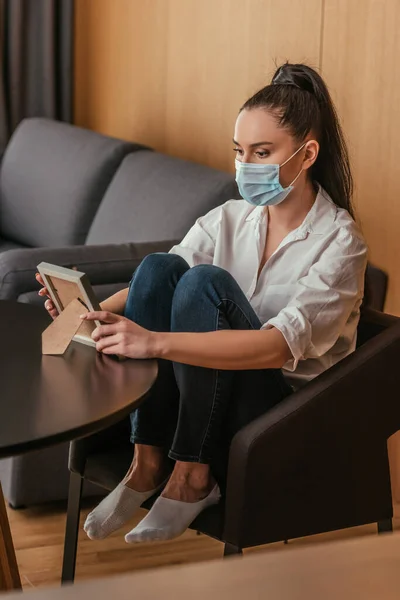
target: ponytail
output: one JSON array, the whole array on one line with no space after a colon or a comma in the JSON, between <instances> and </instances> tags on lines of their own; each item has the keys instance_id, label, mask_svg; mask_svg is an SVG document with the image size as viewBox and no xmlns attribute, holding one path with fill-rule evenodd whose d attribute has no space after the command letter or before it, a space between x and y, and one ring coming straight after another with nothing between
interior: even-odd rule
<instances>
[{"instance_id":1,"label":"ponytail","mask_svg":"<svg viewBox=\"0 0 400 600\"><path fill-rule=\"evenodd\" d=\"M291 133L298 142L302 142L311 130L315 133L320 149L317 159L312 168L311 173L312 179L318 182L326 191L336 205L347 210L354 219L352 204L353 182L347 147L337 113L326 85L320 75L314 69L302 64L292 64L286 63L277 69L270 84L259 91L246 102L241 109L264 108L276 115L279 126L289 129Z\"/></svg>"}]
</instances>

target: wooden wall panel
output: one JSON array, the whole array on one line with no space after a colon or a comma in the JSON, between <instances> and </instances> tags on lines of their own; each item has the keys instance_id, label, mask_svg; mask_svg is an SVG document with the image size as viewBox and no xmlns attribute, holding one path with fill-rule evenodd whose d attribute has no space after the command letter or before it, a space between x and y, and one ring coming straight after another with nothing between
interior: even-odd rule
<instances>
[{"instance_id":1,"label":"wooden wall panel","mask_svg":"<svg viewBox=\"0 0 400 600\"><path fill-rule=\"evenodd\" d=\"M269 81L276 62L305 60L318 67L321 18L321 2L317 0L194 0L169 0L167 88L166 152L226 170L233 169L232 139L234 124L238 110L246 99Z\"/></svg>"},{"instance_id":2,"label":"wooden wall panel","mask_svg":"<svg viewBox=\"0 0 400 600\"><path fill-rule=\"evenodd\" d=\"M161 151L227 170L233 169L233 155L231 145L234 123L239 107L247 97L268 81L274 69L274 62L306 60L315 67L319 65L322 0L79 0L76 4L76 58L75 123L112 135L149 144Z\"/></svg>"},{"instance_id":3,"label":"wooden wall panel","mask_svg":"<svg viewBox=\"0 0 400 600\"><path fill-rule=\"evenodd\" d=\"M342 118L350 145L356 183L356 206L370 250L371 261L389 272L389 292L386 311L400 314L400 271L397 261L400 254L400 181L399 172L400 150L400 71L398 67L400 60L400 0L325 0L323 39L321 58L322 73L330 86Z\"/></svg>"},{"instance_id":4,"label":"wooden wall panel","mask_svg":"<svg viewBox=\"0 0 400 600\"><path fill-rule=\"evenodd\" d=\"M78 0L76 4L75 29L75 120L76 124L124 139L139 141L158 148L164 147L165 125L165 91L166 77L168 0Z\"/></svg>"}]
</instances>

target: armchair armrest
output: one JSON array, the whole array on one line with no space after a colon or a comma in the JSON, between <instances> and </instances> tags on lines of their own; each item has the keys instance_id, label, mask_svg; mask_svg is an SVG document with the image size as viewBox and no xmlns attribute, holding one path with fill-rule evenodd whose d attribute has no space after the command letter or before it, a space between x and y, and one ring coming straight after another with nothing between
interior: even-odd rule
<instances>
[{"instance_id":1,"label":"armchair armrest","mask_svg":"<svg viewBox=\"0 0 400 600\"><path fill-rule=\"evenodd\" d=\"M101 245L72 246L57 248L50 247L9 250L0 254L0 299L16 299L22 294L39 289L34 276L38 264L43 261L71 268L75 267L79 270L85 272L93 285L112 283L129 282L134 270L145 256L151 253L168 251L176 242L163 241L159 242Z\"/></svg>"},{"instance_id":2,"label":"armchair armrest","mask_svg":"<svg viewBox=\"0 0 400 600\"><path fill-rule=\"evenodd\" d=\"M379 311L368 307L364 307L361 312L361 317L358 329L357 340L357 345L360 346L370 339L382 332L389 327L395 324L399 319L398 317L388 314Z\"/></svg>"},{"instance_id":3,"label":"armchair armrest","mask_svg":"<svg viewBox=\"0 0 400 600\"><path fill-rule=\"evenodd\" d=\"M242 547L297 537L370 522L391 517L392 511L387 446L387 438L400 428L400 404L398 396L398 365L400 354L400 321L396 319L397 323L366 343L354 353L287 398L281 403L237 433L231 444L228 474L224 539Z\"/></svg>"},{"instance_id":4,"label":"armchair armrest","mask_svg":"<svg viewBox=\"0 0 400 600\"><path fill-rule=\"evenodd\" d=\"M399 317L373 309L374 308L365 307L362 311L362 321L380 328L379 332L385 329L394 325L400 321L400 317Z\"/></svg>"}]
</instances>

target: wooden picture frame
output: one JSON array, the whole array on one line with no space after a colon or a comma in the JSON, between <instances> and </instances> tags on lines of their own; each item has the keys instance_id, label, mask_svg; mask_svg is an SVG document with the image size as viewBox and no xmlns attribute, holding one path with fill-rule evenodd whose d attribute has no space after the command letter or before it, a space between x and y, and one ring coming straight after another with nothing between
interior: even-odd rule
<instances>
[{"instance_id":1,"label":"wooden picture frame","mask_svg":"<svg viewBox=\"0 0 400 600\"><path fill-rule=\"evenodd\" d=\"M89 280L85 273L72 269L67 268L44 262L41 262L37 267L52 300L59 313L73 300L77 298L89 311L100 311L101 307L94 293ZM76 334L73 338L74 341L95 347L96 345L90 336L96 327L101 323L98 321L83 321Z\"/></svg>"}]
</instances>

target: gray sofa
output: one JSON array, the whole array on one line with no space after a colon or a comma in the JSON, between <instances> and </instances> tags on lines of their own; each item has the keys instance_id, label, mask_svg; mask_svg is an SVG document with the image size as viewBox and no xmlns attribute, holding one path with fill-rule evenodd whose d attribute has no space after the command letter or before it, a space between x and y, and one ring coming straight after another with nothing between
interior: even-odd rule
<instances>
[{"instance_id":1,"label":"gray sofa","mask_svg":"<svg viewBox=\"0 0 400 600\"><path fill-rule=\"evenodd\" d=\"M66 266L74 266L87 273L100 301L128 285L133 271L146 254L156 251L167 251L175 241L181 239L197 218L228 199L239 197L235 182L231 175L193 163L163 155L136 145L109 138L71 126L33 118L22 123L11 141L4 157L0 177L0 299L40 304L42 300L37 295L38 287L34 278L37 263L44 261ZM7 501L14 507L67 498L68 487L68 444L0 461L0 478ZM86 490L87 494L96 492L93 487Z\"/></svg>"}]
</instances>

